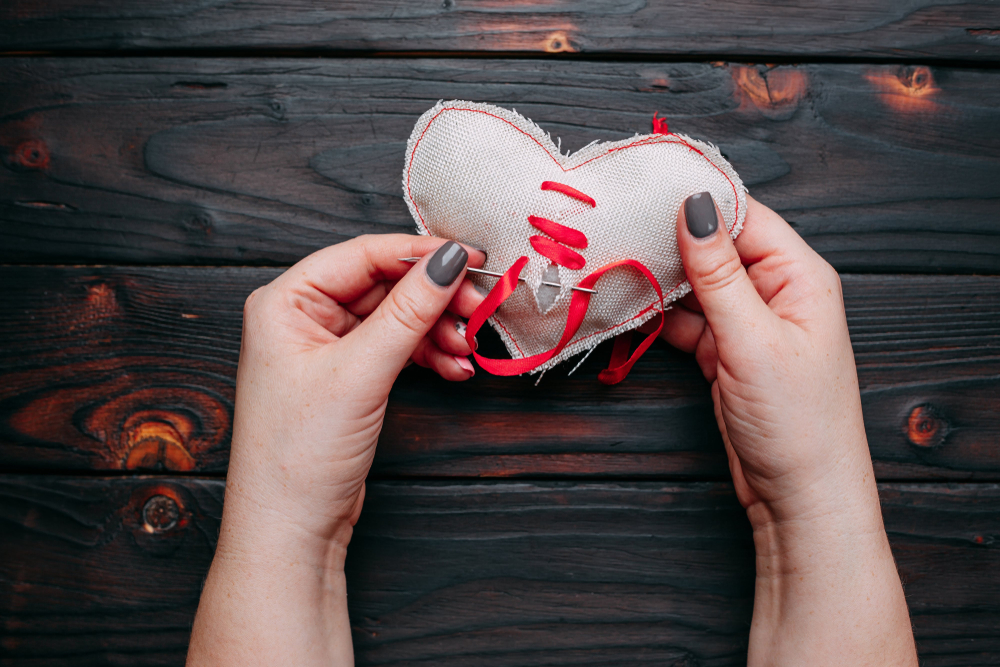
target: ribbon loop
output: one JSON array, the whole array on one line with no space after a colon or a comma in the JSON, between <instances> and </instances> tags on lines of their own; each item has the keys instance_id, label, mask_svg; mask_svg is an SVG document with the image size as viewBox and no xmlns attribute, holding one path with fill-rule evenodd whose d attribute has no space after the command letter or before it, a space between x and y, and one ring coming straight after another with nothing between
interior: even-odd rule
<instances>
[{"instance_id":1,"label":"ribbon loop","mask_svg":"<svg viewBox=\"0 0 1000 667\"><path fill-rule=\"evenodd\" d=\"M659 299L660 311L660 323L656 330L649 334L632 354L627 357L631 335L620 335L616 341L609 367L599 374L598 379L605 384L615 384L622 381L628 374L632 367L651 345L664 326L664 297L658 281L644 265L636 260L627 259L611 263L597 269L579 282L578 287L593 289L599 278L609 271L622 266L629 266L639 271L653 287ZM556 346L545 352L520 359L490 359L473 352L474 357L482 368L492 374L502 376L519 375L533 370L550 360L562 351L579 329L589 308L591 292L573 291L566 323L562 336ZM471 348L475 349L474 338L484 324L517 287L519 278L528 261L528 257L522 256L508 269L473 313L467 325L466 339Z\"/></svg>"}]
</instances>

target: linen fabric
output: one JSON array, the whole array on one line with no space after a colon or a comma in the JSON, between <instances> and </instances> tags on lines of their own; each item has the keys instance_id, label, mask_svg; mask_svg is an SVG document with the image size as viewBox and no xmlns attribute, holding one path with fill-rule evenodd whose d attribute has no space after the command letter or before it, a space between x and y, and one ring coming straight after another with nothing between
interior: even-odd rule
<instances>
[{"instance_id":1,"label":"linen fabric","mask_svg":"<svg viewBox=\"0 0 1000 667\"><path fill-rule=\"evenodd\" d=\"M642 135L611 143L594 143L570 155L563 155L542 128L513 111L487 104L451 100L437 104L418 119L408 143L403 174L404 197L420 233L454 240L487 251L486 270L504 273L522 256L529 257L522 283L489 320L515 359L543 353L556 345L565 329L572 285L603 266L626 258L640 262L657 278L667 304L689 293L676 241L676 219L687 196L708 190L718 205L731 236L737 238L746 216L746 188L715 146L674 133ZM569 345L534 371L544 371L610 337L637 327L660 313L659 299L649 282L635 269L624 266L608 272L598 280L584 321ZM535 215L581 232L588 239L586 248L573 248L586 262L581 268L552 267L552 260L536 251L530 239L541 232L528 219ZM550 288L540 285L543 275L563 285L553 300ZM497 279L469 274L472 281L488 291ZM541 188L544 182L566 185L565 191ZM565 193L574 191L593 199L593 204Z\"/></svg>"}]
</instances>

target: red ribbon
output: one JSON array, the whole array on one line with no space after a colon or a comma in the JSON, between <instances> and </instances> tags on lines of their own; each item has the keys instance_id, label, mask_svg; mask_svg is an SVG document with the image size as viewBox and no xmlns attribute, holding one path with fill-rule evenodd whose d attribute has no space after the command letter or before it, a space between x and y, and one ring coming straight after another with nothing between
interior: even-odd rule
<instances>
[{"instance_id":1,"label":"red ribbon","mask_svg":"<svg viewBox=\"0 0 1000 667\"><path fill-rule=\"evenodd\" d=\"M616 384L624 379L636 361L642 356L662 330L664 323L664 305L662 291L658 282L651 272L638 260L626 259L610 263L594 271L579 282L577 286L591 290L604 273L621 266L629 266L639 271L652 285L658 296L660 304L660 323L656 330L648 335L630 357L628 352L631 333L616 340L609 367L600 373L598 379L605 384ZM573 290L564 332L556 346L545 352L520 359L488 359L473 351L475 359L483 369L492 374L502 376L519 375L533 370L556 356L571 340L578 330L584 319L590 303L591 293ZM470 318L467 327L466 338L471 348L475 348L474 338L485 322L516 289L521 274L528 261L528 257L520 257L504 274Z\"/></svg>"},{"instance_id":2,"label":"red ribbon","mask_svg":"<svg viewBox=\"0 0 1000 667\"><path fill-rule=\"evenodd\" d=\"M583 233L575 229L560 224L548 219L533 215L529 215L528 220L530 224L539 230L548 235L557 241L566 245L583 249L588 248L588 239Z\"/></svg>"},{"instance_id":3,"label":"red ribbon","mask_svg":"<svg viewBox=\"0 0 1000 667\"><path fill-rule=\"evenodd\" d=\"M556 264L567 267L572 270L580 270L585 266L586 262L585 258L578 253L548 238L536 235L532 235L529 239L530 244L535 251L549 259Z\"/></svg>"},{"instance_id":4,"label":"red ribbon","mask_svg":"<svg viewBox=\"0 0 1000 667\"><path fill-rule=\"evenodd\" d=\"M551 181L544 181L541 185L541 190L547 190L556 191L583 202L587 204L593 208L596 207L596 202L593 198L574 188L565 184Z\"/></svg>"}]
</instances>

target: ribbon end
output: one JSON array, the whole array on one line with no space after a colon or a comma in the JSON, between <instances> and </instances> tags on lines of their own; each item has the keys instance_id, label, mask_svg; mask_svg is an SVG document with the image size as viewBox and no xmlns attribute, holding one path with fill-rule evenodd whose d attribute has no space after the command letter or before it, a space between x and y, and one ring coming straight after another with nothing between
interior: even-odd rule
<instances>
[{"instance_id":1,"label":"ribbon end","mask_svg":"<svg viewBox=\"0 0 1000 667\"><path fill-rule=\"evenodd\" d=\"M652 125L654 133L661 134L669 134L668 124L666 118L657 118L658 112L654 112L654 115L652 121Z\"/></svg>"}]
</instances>

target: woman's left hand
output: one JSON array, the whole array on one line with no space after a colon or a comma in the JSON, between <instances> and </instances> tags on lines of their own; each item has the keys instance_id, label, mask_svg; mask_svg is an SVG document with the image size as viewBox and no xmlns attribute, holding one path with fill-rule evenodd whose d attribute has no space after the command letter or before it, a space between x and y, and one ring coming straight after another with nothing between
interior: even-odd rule
<instances>
[{"instance_id":1,"label":"woman's left hand","mask_svg":"<svg viewBox=\"0 0 1000 667\"><path fill-rule=\"evenodd\" d=\"M460 332L459 317L468 317L483 298L464 277L467 264L482 266L484 253L436 238L396 235L361 237L314 253L250 296L245 305L243 339L237 378L232 445L223 519L216 556L205 587L193 633L188 664L352 664L342 562L364 499L364 481L372 462L390 390L399 372L411 361L431 368L447 380L464 381L474 375L468 343ZM415 266L397 258L423 256Z\"/></svg>"}]
</instances>

